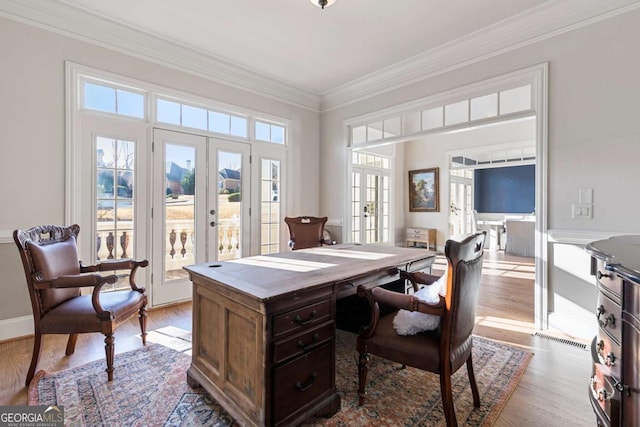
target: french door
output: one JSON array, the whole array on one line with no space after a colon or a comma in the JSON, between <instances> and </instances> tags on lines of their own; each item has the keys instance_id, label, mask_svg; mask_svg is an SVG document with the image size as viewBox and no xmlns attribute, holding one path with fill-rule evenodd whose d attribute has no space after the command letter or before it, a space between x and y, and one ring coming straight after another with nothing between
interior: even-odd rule
<instances>
[{"instance_id":1,"label":"french door","mask_svg":"<svg viewBox=\"0 0 640 427\"><path fill-rule=\"evenodd\" d=\"M188 299L192 296L191 282L184 266L193 264L238 258L249 249L250 228L249 223L249 208L250 194L243 194L242 189L249 193L249 145L196 135L159 129L153 129L153 197L152 223L153 251L152 302L153 306Z\"/></svg>"},{"instance_id":2,"label":"french door","mask_svg":"<svg viewBox=\"0 0 640 427\"><path fill-rule=\"evenodd\" d=\"M87 265L106 260L128 258L143 259L148 257L147 234L148 207L146 194L149 183L146 171L148 147L147 129L143 124L133 121L113 120L103 117L82 117L81 142L77 151L71 150L69 161L73 182L78 183L69 189L70 223L79 223L81 230L78 243L80 257ZM114 286L102 288L106 290L128 286L128 280L124 272L118 272L119 280ZM144 269L137 272L136 281L139 286L148 287L147 275Z\"/></svg>"},{"instance_id":3,"label":"french door","mask_svg":"<svg viewBox=\"0 0 640 427\"><path fill-rule=\"evenodd\" d=\"M463 235L473 232L472 225L473 215L472 217L473 203L473 182L472 178L473 174L473 170L452 170L450 177L450 235Z\"/></svg>"},{"instance_id":4,"label":"french door","mask_svg":"<svg viewBox=\"0 0 640 427\"><path fill-rule=\"evenodd\" d=\"M351 207L351 241L355 243L376 243L389 241L390 204L389 199L389 176L382 171L354 166L352 170Z\"/></svg>"}]
</instances>

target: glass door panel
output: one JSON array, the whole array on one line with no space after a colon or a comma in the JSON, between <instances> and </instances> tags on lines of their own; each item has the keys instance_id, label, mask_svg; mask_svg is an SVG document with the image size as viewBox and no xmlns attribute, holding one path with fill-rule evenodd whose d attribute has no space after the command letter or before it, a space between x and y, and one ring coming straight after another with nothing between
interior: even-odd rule
<instances>
[{"instance_id":1,"label":"glass door panel","mask_svg":"<svg viewBox=\"0 0 640 427\"><path fill-rule=\"evenodd\" d=\"M195 173L196 147L168 143L164 146L165 152L164 161L167 166L165 171L167 184L163 215L165 219L163 232L165 243L164 281L187 279L188 274L183 268L184 266L194 264L196 260L195 233L196 218L195 191Z\"/></svg>"},{"instance_id":2,"label":"glass door panel","mask_svg":"<svg viewBox=\"0 0 640 427\"><path fill-rule=\"evenodd\" d=\"M207 261L206 252L204 226L206 207L206 137L155 129L154 134L154 168L153 237L153 289L152 294L153 306L191 298L191 282L184 266Z\"/></svg>"},{"instance_id":3,"label":"glass door panel","mask_svg":"<svg viewBox=\"0 0 640 427\"><path fill-rule=\"evenodd\" d=\"M379 204L378 197L380 192L379 181L379 176L369 173L365 173L366 184L364 213L365 223L365 243L373 243L378 242L379 220Z\"/></svg>"},{"instance_id":4,"label":"glass door panel","mask_svg":"<svg viewBox=\"0 0 640 427\"><path fill-rule=\"evenodd\" d=\"M148 186L149 145L146 127L134 122L117 120L107 117L87 117L82 120L81 147L77 157L78 167L77 185L70 199L70 223L78 223L81 230L78 241L79 256L89 264L110 259L149 259L148 219L150 212L145 191ZM114 271L119 280L114 284L104 286L102 290L107 291L119 288L128 288L128 271ZM140 269L136 274L136 283L142 287L149 288L150 269Z\"/></svg>"},{"instance_id":5,"label":"glass door panel","mask_svg":"<svg viewBox=\"0 0 640 427\"><path fill-rule=\"evenodd\" d=\"M210 173L209 182L208 221L209 239L208 261L236 259L250 254L249 210L250 202L249 156L250 150L248 144L231 142L214 138L209 138L209 170L216 172Z\"/></svg>"},{"instance_id":6,"label":"glass door panel","mask_svg":"<svg viewBox=\"0 0 640 427\"><path fill-rule=\"evenodd\" d=\"M261 158L260 182L261 228L262 229L260 254L267 254L280 252L281 218L281 164L280 160L267 158Z\"/></svg>"},{"instance_id":7,"label":"glass door panel","mask_svg":"<svg viewBox=\"0 0 640 427\"><path fill-rule=\"evenodd\" d=\"M450 176L450 213L449 211L450 232L451 236L468 234L473 232L472 223L473 196L472 179L468 178L465 170L452 170Z\"/></svg>"},{"instance_id":8,"label":"glass door panel","mask_svg":"<svg viewBox=\"0 0 640 427\"><path fill-rule=\"evenodd\" d=\"M375 171L362 168L354 167L352 171L351 204L351 235L353 243L377 243L389 241L390 213L389 186L389 177L380 171Z\"/></svg>"}]
</instances>

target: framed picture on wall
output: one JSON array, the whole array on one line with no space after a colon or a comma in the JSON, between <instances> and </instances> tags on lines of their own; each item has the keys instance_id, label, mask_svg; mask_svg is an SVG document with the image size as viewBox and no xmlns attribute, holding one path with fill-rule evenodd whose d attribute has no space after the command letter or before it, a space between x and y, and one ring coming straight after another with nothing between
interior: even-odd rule
<instances>
[{"instance_id":1,"label":"framed picture on wall","mask_svg":"<svg viewBox=\"0 0 640 427\"><path fill-rule=\"evenodd\" d=\"M410 212L439 212L439 168L431 168L429 169L424 169L409 171L409 207Z\"/></svg>"}]
</instances>

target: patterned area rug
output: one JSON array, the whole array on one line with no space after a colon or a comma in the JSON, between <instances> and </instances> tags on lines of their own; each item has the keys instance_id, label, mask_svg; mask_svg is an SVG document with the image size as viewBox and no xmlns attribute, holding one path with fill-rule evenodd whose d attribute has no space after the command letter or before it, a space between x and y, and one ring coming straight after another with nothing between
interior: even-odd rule
<instances>
[{"instance_id":1,"label":"patterned area rug","mask_svg":"<svg viewBox=\"0 0 640 427\"><path fill-rule=\"evenodd\" d=\"M114 426L232 426L238 424L202 389L193 390L186 383L186 372L191 359L188 353L175 350L160 344L152 344L143 348L116 355L114 380L107 383L103 359L82 366L55 373L38 372L29 389L29 405L64 405L66 425L81 426L109 425ZM400 366L376 357L370 357L366 402L362 407L357 407L357 374L355 344L355 335L337 331L337 387L342 399L342 410L330 419L311 419L305 425L322 426L433 426L444 425L438 376L411 368L400 369ZM532 354L518 349L478 337L474 337L474 368L481 398L481 408L474 409L466 371L463 366L453 377L454 403L459 424L469 426L491 425L497 418L524 372Z\"/></svg>"}]
</instances>

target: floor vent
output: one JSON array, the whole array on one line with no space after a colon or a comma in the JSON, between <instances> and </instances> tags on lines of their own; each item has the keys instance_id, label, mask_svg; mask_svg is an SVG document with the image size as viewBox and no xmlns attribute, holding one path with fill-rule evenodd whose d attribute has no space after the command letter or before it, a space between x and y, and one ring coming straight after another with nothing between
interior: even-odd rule
<instances>
[{"instance_id":1,"label":"floor vent","mask_svg":"<svg viewBox=\"0 0 640 427\"><path fill-rule=\"evenodd\" d=\"M541 338L568 345L582 349L587 351L587 344L579 342L564 338L561 338L553 336L538 332L534 332L534 336L537 336Z\"/></svg>"}]
</instances>

